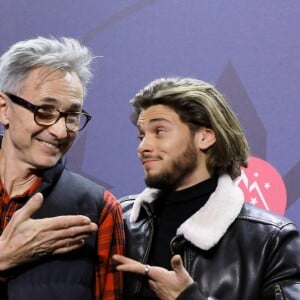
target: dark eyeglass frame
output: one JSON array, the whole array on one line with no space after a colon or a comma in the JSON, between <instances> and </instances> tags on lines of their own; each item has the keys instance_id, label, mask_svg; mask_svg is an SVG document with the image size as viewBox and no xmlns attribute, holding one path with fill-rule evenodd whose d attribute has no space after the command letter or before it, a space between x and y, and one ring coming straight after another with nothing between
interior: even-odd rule
<instances>
[{"instance_id":1,"label":"dark eyeglass frame","mask_svg":"<svg viewBox=\"0 0 300 300\"><path fill-rule=\"evenodd\" d=\"M37 121L37 113L39 109L45 109L45 105L40 105L42 106L32 104L32 103L20 97L10 93L7 93L6 91L5 95L10 98L11 101L33 112L35 122L40 126L50 126L58 122L61 117L64 117L65 121L66 129L75 132L83 130L86 126L88 122L92 119L92 116L88 114L83 108L81 112L63 112L54 107L52 108L55 110L59 113L57 118L48 124L44 124ZM76 130L68 128L67 118L67 117L72 114L72 115L77 114L81 116L85 116L85 123L80 127Z\"/></svg>"}]
</instances>

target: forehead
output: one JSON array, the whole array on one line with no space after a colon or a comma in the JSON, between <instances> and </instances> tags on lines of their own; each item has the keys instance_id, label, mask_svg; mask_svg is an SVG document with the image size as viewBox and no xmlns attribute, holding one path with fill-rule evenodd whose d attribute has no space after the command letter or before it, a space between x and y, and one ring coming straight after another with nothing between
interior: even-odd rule
<instances>
[{"instance_id":1,"label":"forehead","mask_svg":"<svg viewBox=\"0 0 300 300\"><path fill-rule=\"evenodd\" d=\"M31 70L27 77L21 84L20 92L23 97L32 100L51 98L59 100L60 99L70 99L71 101L82 102L83 100L83 86L81 82L76 73L72 73L61 70L57 70L53 71L46 67L42 67Z\"/></svg>"},{"instance_id":2,"label":"forehead","mask_svg":"<svg viewBox=\"0 0 300 300\"><path fill-rule=\"evenodd\" d=\"M171 107L164 105L158 104L160 105L154 105L141 111L138 118L137 125L139 128L159 122L163 122L171 124L182 123L183 123L180 119L178 115Z\"/></svg>"}]
</instances>

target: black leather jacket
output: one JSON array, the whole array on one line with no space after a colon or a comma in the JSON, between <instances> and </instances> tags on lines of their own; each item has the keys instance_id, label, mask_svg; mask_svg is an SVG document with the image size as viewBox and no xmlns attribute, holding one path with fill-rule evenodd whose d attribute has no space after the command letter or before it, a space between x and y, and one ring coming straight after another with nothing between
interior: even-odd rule
<instances>
[{"instance_id":1,"label":"black leather jacket","mask_svg":"<svg viewBox=\"0 0 300 300\"><path fill-rule=\"evenodd\" d=\"M295 225L285 218L275 215L251 205L244 203L242 194L232 183L228 176L219 178L218 186L205 205L194 215L180 226L171 244L171 248L174 254L179 253L183 259L185 267L195 282L180 295L177 299L196 300L278 300L283 299L300 300L300 237ZM155 201L157 190L146 189L142 194L120 198L123 209L126 233L127 256L146 263L150 249L152 237L155 229L153 219L153 201ZM124 300L139 299L138 295L142 284L142 279L127 272L125 276ZM218 207L218 212L211 213Z\"/></svg>"}]
</instances>

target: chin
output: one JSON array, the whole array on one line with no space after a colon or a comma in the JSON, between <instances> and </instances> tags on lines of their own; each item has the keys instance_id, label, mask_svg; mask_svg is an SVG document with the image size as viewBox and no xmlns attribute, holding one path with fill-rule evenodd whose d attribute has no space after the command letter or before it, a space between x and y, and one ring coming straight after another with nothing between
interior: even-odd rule
<instances>
[{"instance_id":1,"label":"chin","mask_svg":"<svg viewBox=\"0 0 300 300\"><path fill-rule=\"evenodd\" d=\"M56 159L52 158L54 159L49 159L45 160L35 161L35 163L34 163L38 170L39 169L45 169L50 168L56 165L58 162L60 158L54 158Z\"/></svg>"}]
</instances>

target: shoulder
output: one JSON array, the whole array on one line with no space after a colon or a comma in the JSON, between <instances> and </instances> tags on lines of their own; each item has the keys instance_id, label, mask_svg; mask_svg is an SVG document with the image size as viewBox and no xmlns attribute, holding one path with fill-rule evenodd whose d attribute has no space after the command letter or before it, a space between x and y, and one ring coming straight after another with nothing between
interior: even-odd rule
<instances>
[{"instance_id":1,"label":"shoulder","mask_svg":"<svg viewBox=\"0 0 300 300\"><path fill-rule=\"evenodd\" d=\"M245 203L238 217L239 220L244 220L246 221L268 225L280 228L285 226L288 225L292 224L294 225L292 221L285 217L277 214L270 211L265 210L250 204L246 203Z\"/></svg>"},{"instance_id":2,"label":"shoulder","mask_svg":"<svg viewBox=\"0 0 300 300\"><path fill-rule=\"evenodd\" d=\"M107 208L107 209L112 210L120 210L121 212L121 207L120 203L117 199L109 190L105 189L104 190L103 199Z\"/></svg>"},{"instance_id":3,"label":"shoulder","mask_svg":"<svg viewBox=\"0 0 300 300\"><path fill-rule=\"evenodd\" d=\"M96 191L97 193L101 192L103 195L105 188L101 185L92 180L77 173L71 171L65 168L61 175L60 180L70 188L74 189L74 192L78 190L89 191L91 192Z\"/></svg>"},{"instance_id":4,"label":"shoulder","mask_svg":"<svg viewBox=\"0 0 300 300\"><path fill-rule=\"evenodd\" d=\"M269 211L259 208L247 203L245 203L238 217L234 223L237 226L234 226L235 230L240 231L247 232L261 237L265 236L277 240L277 238L284 240L292 238L297 240L298 245L300 245L300 235L296 225L292 221L287 218L283 216L278 215Z\"/></svg>"},{"instance_id":5,"label":"shoulder","mask_svg":"<svg viewBox=\"0 0 300 300\"><path fill-rule=\"evenodd\" d=\"M239 216L236 220L234 228L231 232L235 233L239 233L245 246L248 256L253 250L257 257L267 255L268 257L268 263L267 267L273 272L278 272L277 277L280 272L279 269L287 275L295 272L299 272L300 268L300 257L298 249L300 249L300 234L295 224L287 218L257 207L247 203L245 203ZM292 271L287 272L288 268ZM255 251L257 248L259 252Z\"/></svg>"},{"instance_id":6,"label":"shoulder","mask_svg":"<svg viewBox=\"0 0 300 300\"><path fill-rule=\"evenodd\" d=\"M137 198L138 194L134 194L136 195L127 195L119 199L120 205L121 203L122 210L124 215L126 215L130 214L131 211L133 206L134 200Z\"/></svg>"},{"instance_id":7,"label":"shoulder","mask_svg":"<svg viewBox=\"0 0 300 300\"><path fill-rule=\"evenodd\" d=\"M131 195L127 195L120 198L119 201L121 203L126 203L131 202L135 200L139 194L129 194Z\"/></svg>"}]
</instances>

